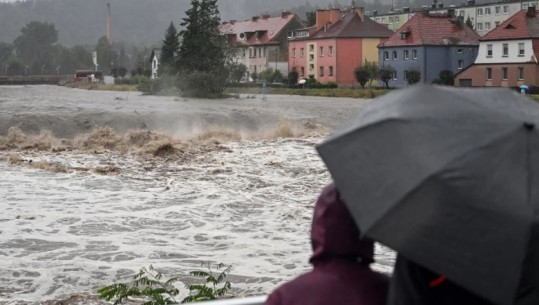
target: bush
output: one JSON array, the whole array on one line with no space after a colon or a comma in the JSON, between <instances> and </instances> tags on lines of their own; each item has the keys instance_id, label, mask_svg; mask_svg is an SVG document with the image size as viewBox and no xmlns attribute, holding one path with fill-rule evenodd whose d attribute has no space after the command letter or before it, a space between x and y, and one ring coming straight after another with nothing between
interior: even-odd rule
<instances>
[{"instance_id":1,"label":"bush","mask_svg":"<svg viewBox=\"0 0 539 305\"><path fill-rule=\"evenodd\" d=\"M419 70L415 69L412 69L405 72L407 77L407 81L409 85L413 85L417 83L421 80L421 73Z\"/></svg>"},{"instance_id":2,"label":"bush","mask_svg":"<svg viewBox=\"0 0 539 305\"><path fill-rule=\"evenodd\" d=\"M220 96L223 92L226 80L221 77L216 73L200 72L194 72L186 76L178 79L178 86L182 92L184 96L197 97L208 97L212 98Z\"/></svg>"}]
</instances>

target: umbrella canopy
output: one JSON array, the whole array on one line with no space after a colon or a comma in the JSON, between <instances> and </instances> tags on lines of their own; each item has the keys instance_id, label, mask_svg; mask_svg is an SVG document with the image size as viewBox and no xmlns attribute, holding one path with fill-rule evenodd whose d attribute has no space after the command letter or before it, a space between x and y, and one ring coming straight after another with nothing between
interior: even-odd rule
<instances>
[{"instance_id":1,"label":"umbrella canopy","mask_svg":"<svg viewBox=\"0 0 539 305\"><path fill-rule=\"evenodd\" d=\"M368 236L389 246L410 259L440 274L475 293L497 304L513 304L516 295L528 294L532 304L539 304L539 132L539 106L525 97L506 89L471 89L431 86L414 86L389 93L373 101L358 115L316 148L321 155L362 232Z\"/></svg>"},{"instance_id":2,"label":"umbrella canopy","mask_svg":"<svg viewBox=\"0 0 539 305\"><path fill-rule=\"evenodd\" d=\"M519 88L522 89L526 89L526 90L530 88L526 85L520 85Z\"/></svg>"}]
</instances>

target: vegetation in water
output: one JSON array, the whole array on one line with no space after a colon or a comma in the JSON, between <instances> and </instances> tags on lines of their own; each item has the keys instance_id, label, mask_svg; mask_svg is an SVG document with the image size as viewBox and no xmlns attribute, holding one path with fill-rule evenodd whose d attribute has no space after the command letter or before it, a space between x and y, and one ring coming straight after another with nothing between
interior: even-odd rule
<instances>
[{"instance_id":1,"label":"vegetation in water","mask_svg":"<svg viewBox=\"0 0 539 305\"><path fill-rule=\"evenodd\" d=\"M224 297L231 288L231 283L225 279L232 267L220 263L216 265L217 275L212 269L210 263L205 263L206 270L201 270L191 271L189 275L203 281L186 285L189 294L179 302L177 298L181 291L174 285L181 280L177 277L172 277L168 279L164 279L162 273L157 271L151 265L147 268L143 267L133 276L133 280L128 283L117 283L100 288L98 291L99 298L114 302L114 305L122 304L130 298L138 297L147 300L143 305L160 305L186 303L217 299Z\"/></svg>"}]
</instances>

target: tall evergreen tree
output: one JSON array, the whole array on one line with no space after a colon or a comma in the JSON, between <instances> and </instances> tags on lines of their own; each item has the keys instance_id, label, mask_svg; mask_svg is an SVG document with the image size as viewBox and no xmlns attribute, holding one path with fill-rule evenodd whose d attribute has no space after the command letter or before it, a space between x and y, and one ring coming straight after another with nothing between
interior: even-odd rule
<instances>
[{"instance_id":1,"label":"tall evergreen tree","mask_svg":"<svg viewBox=\"0 0 539 305\"><path fill-rule=\"evenodd\" d=\"M222 93L228 77L228 71L226 67L229 49L226 45L226 41L219 31L220 22L221 21L217 4L217 0L191 0L191 8L186 11L186 16L180 25L185 28L178 33L181 38L180 48L176 62L177 69L180 75L183 79L183 90L195 91L191 95L201 96L209 93L214 94Z\"/></svg>"},{"instance_id":2,"label":"tall evergreen tree","mask_svg":"<svg viewBox=\"0 0 539 305\"><path fill-rule=\"evenodd\" d=\"M162 43L160 59L161 65L160 74L172 74L173 70L174 63L180 46L177 30L172 21L165 33L164 39Z\"/></svg>"},{"instance_id":3,"label":"tall evergreen tree","mask_svg":"<svg viewBox=\"0 0 539 305\"><path fill-rule=\"evenodd\" d=\"M177 63L180 70L187 72L207 72L214 71L224 65L225 58L224 39L219 30L220 22L221 21L217 4L217 0L191 0L191 8L186 11L186 16L180 25L185 28L180 31L179 35L182 39L180 46Z\"/></svg>"}]
</instances>

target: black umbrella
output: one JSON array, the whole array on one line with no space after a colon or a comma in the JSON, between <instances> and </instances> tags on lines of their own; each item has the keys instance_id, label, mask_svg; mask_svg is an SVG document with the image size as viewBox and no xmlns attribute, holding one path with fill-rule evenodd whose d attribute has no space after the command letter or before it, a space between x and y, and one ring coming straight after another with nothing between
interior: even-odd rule
<instances>
[{"instance_id":1,"label":"black umbrella","mask_svg":"<svg viewBox=\"0 0 539 305\"><path fill-rule=\"evenodd\" d=\"M432 86L416 86L392 92L374 100L355 118L316 148L323 159L363 233L479 295L497 304L513 304L516 295L528 294L531 299L529 304L539 304L539 152L539 106L527 98L507 89L469 89Z\"/></svg>"}]
</instances>

